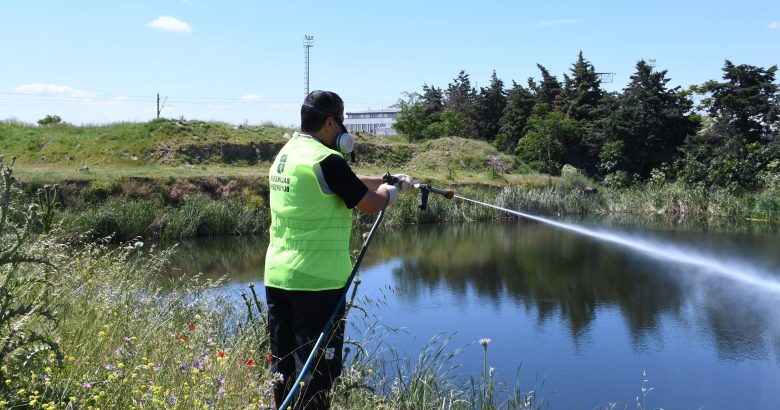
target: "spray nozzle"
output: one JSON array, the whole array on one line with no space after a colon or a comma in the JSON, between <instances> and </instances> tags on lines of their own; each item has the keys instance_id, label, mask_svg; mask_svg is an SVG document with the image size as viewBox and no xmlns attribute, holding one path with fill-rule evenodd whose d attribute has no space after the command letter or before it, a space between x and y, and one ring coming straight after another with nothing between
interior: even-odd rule
<instances>
[{"instance_id":1,"label":"spray nozzle","mask_svg":"<svg viewBox=\"0 0 780 410\"><path fill-rule=\"evenodd\" d=\"M428 197L431 192L437 194L441 195L448 199L452 199L454 196L454 191L450 190L435 188L428 184L420 184L418 183L413 185L415 188L420 190L420 199L419 203L418 208L422 210L426 210L427 208Z\"/></svg>"}]
</instances>

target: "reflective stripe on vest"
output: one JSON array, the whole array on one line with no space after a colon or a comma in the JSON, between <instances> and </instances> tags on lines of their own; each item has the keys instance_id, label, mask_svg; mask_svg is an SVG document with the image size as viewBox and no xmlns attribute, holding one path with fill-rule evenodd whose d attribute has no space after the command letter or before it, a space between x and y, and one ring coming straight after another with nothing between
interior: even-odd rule
<instances>
[{"instance_id":1,"label":"reflective stripe on vest","mask_svg":"<svg viewBox=\"0 0 780 410\"><path fill-rule=\"evenodd\" d=\"M271 214L270 241L266 256L264 280L266 285L289 290L318 290L337 289L344 286L352 267L349 252L349 241L352 224L352 212L338 195L323 191L318 163L331 154L343 155L314 139L296 133L280 151L269 171L270 203Z\"/></svg>"}]
</instances>

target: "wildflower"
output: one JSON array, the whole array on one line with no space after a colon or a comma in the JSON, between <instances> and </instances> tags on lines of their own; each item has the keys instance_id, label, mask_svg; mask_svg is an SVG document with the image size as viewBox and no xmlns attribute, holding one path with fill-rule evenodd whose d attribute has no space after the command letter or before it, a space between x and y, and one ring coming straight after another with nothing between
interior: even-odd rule
<instances>
[{"instance_id":1,"label":"wildflower","mask_svg":"<svg viewBox=\"0 0 780 410\"><path fill-rule=\"evenodd\" d=\"M250 367L255 365L256 363L254 359L250 358L250 359L245 360L245 364Z\"/></svg>"},{"instance_id":2,"label":"wildflower","mask_svg":"<svg viewBox=\"0 0 780 410\"><path fill-rule=\"evenodd\" d=\"M220 358L224 358L226 354L225 353L224 351L220 351L217 353L217 357Z\"/></svg>"},{"instance_id":3,"label":"wildflower","mask_svg":"<svg viewBox=\"0 0 780 410\"><path fill-rule=\"evenodd\" d=\"M109 363L108 363L104 365L104 368L107 370L111 370L115 368L115 366L114 366Z\"/></svg>"},{"instance_id":4,"label":"wildflower","mask_svg":"<svg viewBox=\"0 0 780 410\"><path fill-rule=\"evenodd\" d=\"M105 337L106 333L106 332L101 330L101 331L98 332L98 338L102 339L103 338Z\"/></svg>"},{"instance_id":5,"label":"wildflower","mask_svg":"<svg viewBox=\"0 0 780 410\"><path fill-rule=\"evenodd\" d=\"M200 314L196 314L195 317L196 320L200 320L201 319L201 315Z\"/></svg>"},{"instance_id":6,"label":"wildflower","mask_svg":"<svg viewBox=\"0 0 780 410\"><path fill-rule=\"evenodd\" d=\"M70 362L73 362L77 359L73 356L68 356L67 360Z\"/></svg>"},{"instance_id":7,"label":"wildflower","mask_svg":"<svg viewBox=\"0 0 780 410\"><path fill-rule=\"evenodd\" d=\"M129 342L133 339L129 336L124 336L124 337L125 342Z\"/></svg>"},{"instance_id":8,"label":"wildflower","mask_svg":"<svg viewBox=\"0 0 780 410\"><path fill-rule=\"evenodd\" d=\"M479 342L485 349L490 344L491 340L490 338L483 338L479 340Z\"/></svg>"},{"instance_id":9,"label":"wildflower","mask_svg":"<svg viewBox=\"0 0 780 410\"><path fill-rule=\"evenodd\" d=\"M88 389L92 388L92 387L91 383L89 383L85 382L81 384L82 389L83 388Z\"/></svg>"},{"instance_id":10,"label":"wildflower","mask_svg":"<svg viewBox=\"0 0 780 410\"><path fill-rule=\"evenodd\" d=\"M196 327L196 323L192 322L187 325L187 326L190 331L194 330Z\"/></svg>"},{"instance_id":11,"label":"wildflower","mask_svg":"<svg viewBox=\"0 0 780 410\"><path fill-rule=\"evenodd\" d=\"M216 343L213 340L213 338L209 338L207 341L207 345L210 346L212 346Z\"/></svg>"},{"instance_id":12,"label":"wildflower","mask_svg":"<svg viewBox=\"0 0 780 410\"><path fill-rule=\"evenodd\" d=\"M267 353L269 354L265 354L267 355L265 356L267 361L269 361L269 362L273 360L273 355L271 353Z\"/></svg>"},{"instance_id":13,"label":"wildflower","mask_svg":"<svg viewBox=\"0 0 780 410\"><path fill-rule=\"evenodd\" d=\"M187 341L189 337L183 334L177 337L177 339L178 341L183 343Z\"/></svg>"}]
</instances>

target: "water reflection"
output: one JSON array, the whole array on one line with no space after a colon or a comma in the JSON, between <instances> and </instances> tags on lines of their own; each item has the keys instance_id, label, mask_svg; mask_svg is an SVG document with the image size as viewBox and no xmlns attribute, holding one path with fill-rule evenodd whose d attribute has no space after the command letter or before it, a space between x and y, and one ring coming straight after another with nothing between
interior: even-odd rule
<instances>
[{"instance_id":1,"label":"water reflection","mask_svg":"<svg viewBox=\"0 0 780 410\"><path fill-rule=\"evenodd\" d=\"M598 309L616 307L622 313L636 350L657 350L662 324L667 318L681 322L692 321L707 333L707 338L714 341L722 358L733 360L765 358L770 351L780 352L778 327L775 318L780 310L779 295L709 277L685 266L678 266L621 248L535 223L518 222L498 225L431 226L401 231L385 232L378 248L380 259L402 254L400 266L393 270L394 281L399 288L398 297L409 302L425 297L434 289L444 286L460 301L470 292L475 292L483 302L497 304L504 298L509 298L529 312L535 312L540 326L562 317L576 345L587 335L597 317ZM760 253L748 256L762 259L761 249L743 241L742 247Z\"/></svg>"},{"instance_id":2,"label":"water reflection","mask_svg":"<svg viewBox=\"0 0 780 410\"><path fill-rule=\"evenodd\" d=\"M508 301L534 317L539 328L548 325L565 327L575 346L586 343L600 311L618 311L625 323L634 352L654 352L664 349L666 344L686 343L686 340L670 340L662 334L670 321L686 328L692 328L715 347L721 359L734 361L763 359L772 356L780 357L780 327L775 319L780 311L780 295L763 293L759 290L702 274L695 269L648 257L623 248L537 223L519 220L496 224L437 225L381 230L367 256L363 270L393 258L392 279L397 303L417 305L439 289L447 289L446 303L467 309L476 296L479 303L497 306ZM207 278L228 275L232 283L261 282L267 240L255 237L223 237L181 242L172 264L186 273L202 272ZM695 246L770 264L780 264L772 229L746 234L744 228L737 233L726 230L666 229L659 223L649 235L690 247ZM637 232L640 228L624 220L598 221L620 230ZM356 231L352 243L356 249L360 244L360 232Z\"/></svg>"}]
</instances>

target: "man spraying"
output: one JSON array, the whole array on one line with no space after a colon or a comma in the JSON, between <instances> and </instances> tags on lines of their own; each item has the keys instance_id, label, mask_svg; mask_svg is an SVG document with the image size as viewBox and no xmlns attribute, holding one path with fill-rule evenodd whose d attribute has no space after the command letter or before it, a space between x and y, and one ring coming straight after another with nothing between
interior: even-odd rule
<instances>
[{"instance_id":1,"label":"man spraying","mask_svg":"<svg viewBox=\"0 0 780 410\"><path fill-rule=\"evenodd\" d=\"M373 215L397 200L399 193L413 189L413 180L405 174L394 175L395 184L384 183L381 176L374 177L355 175L343 155L353 151L354 142L344 126L344 101L334 92L316 90L306 97L301 108L301 133L295 133L278 154L269 172L271 221L269 246L266 256L264 276L273 370L282 374L284 382L277 385L274 392L277 408L281 405L295 378L342 295L352 268L349 247L353 207ZM308 409L329 408L328 392L333 382L341 373L344 329L343 322L343 303L335 326L315 359L315 366L305 378L296 403Z\"/></svg>"}]
</instances>

